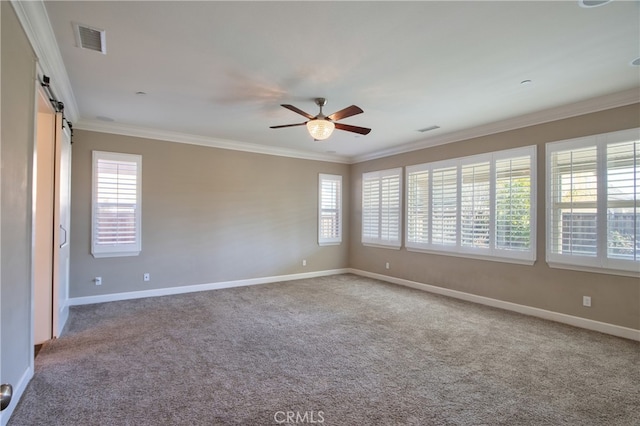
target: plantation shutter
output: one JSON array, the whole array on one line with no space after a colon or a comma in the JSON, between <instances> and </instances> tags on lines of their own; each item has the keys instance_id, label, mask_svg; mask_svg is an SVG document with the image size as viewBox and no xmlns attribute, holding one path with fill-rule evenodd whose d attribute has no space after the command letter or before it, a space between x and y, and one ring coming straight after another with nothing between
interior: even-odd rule
<instances>
[{"instance_id":1,"label":"plantation shutter","mask_svg":"<svg viewBox=\"0 0 640 426\"><path fill-rule=\"evenodd\" d=\"M444 245L457 246L457 167L437 168L432 171L432 203L431 207L432 219L432 244L437 245Z\"/></svg>"},{"instance_id":2,"label":"plantation shutter","mask_svg":"<svg viewBox=\"0 0 640 426\"><path fill-rule=\"evenodd\" d=\"M402 169L392 169L383 171L367 173L363 174L362 229L362 242L366 244L396 247L400 247L401 243L400 237L401 219L401 177Z\"/></svg>"},{"instance_id":3,"label":"plantation shutter","mask_svg":"<svg viewBox=\"0 0 640 426\"><path fill-rule=\"evenodd\" d=\"M407 239L406 243L407 247L420 247L429 244L429 170L407 168Z\"/></svg>"},{"instance_id":4,"label":"plantation shutter","mask_svg":"<svg viewBox=\"0 0 640 426\"><path fill-rule=\"evenodd\" d=\"M597 146L553 152L551 156L551 198L552 202L551 229L551 253L568 255L597 257L598 235L597 195L598 187Z\"/></svg>"},{"instance_id":5,"label":"plantation shutter","mask_svg":"<svg viewBox=\"0 0 640 426\"><path fill-rule=\"evenodd\" d=\"M380 180L377 178L363 178L363 191L362 224L362 242L377 240L379 235L379 221L380 191Z\"/></svg>"},{"instance_id":6,"label":"plantation shutter","mask_svg":"<svg viewBox=\"0 0 640 426\"><path fill-rule=\"evenodd\" d=\"M496 219L495 229L496 235L496 249L518 251L529 251L531 247L531 195L532 191L531 184L531 156L514 157L496 161L496 197L495 201Z\"/></svg>"},{"instance_id":7,"label":"plantation shutter","mask_svg":"<svg viewBox=\"0 0 640 426\"><path fill-rule=\"evenodd\" d=\"M462 166L461 173L461 247L486 248L490 248L490 224L491 220L490 213L490 161L480 163Z\"/></svg>"},{"instance_id":8,"label":"plantation shutter","mask_svg":"<svg viewBox=\"0 0 640 426\"><path fill-rule=\"evenodd\" d=\"M320 245L339 244L342 240L342 176L335 175L319 174L319 234L318 241Z\"/></svg>"},{"instance_id":9,"label":"plantation shutter","mask_svg":"<svg viewBox=\"0 0 640 426\"><path fill-rule=\"evenodd\" d=\"M640 220L639 216L640 204L640 140L607 145L607 257L612 258L634 260L640 260Z\"/></svg>"},{"instance_id":10,"label":"plantation shutter","mask_svg":"<svg viewBox=\"0 0 640 426\"><path fill-rule=\"evenodd\" d=\"M399 241L400 229L400 174L397 175L382 177L381 206L381 219L380 238L384 241L394 242Z\"/></svg>"},{"instance_id":11,"label":"plantation shutter","mask_svg":"<svg viewBox=\"0 0 640 426\"><path fill-rule=\"evenodd\" d=\"M135 255L139 254L141 247L140 234L140 191L141 157L136 155L110 153L93 151L93 184L92 253L95 257Z\"/></svg>"}]
</instances>

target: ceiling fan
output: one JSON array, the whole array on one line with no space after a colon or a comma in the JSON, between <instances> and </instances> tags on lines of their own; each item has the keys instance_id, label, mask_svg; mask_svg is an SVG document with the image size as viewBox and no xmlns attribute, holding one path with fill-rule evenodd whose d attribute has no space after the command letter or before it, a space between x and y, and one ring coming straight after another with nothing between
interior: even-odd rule
<instances>
[{"instance_id":1,"label":"ceiling fan","mask_svg":"<svg viewBox=\"0 0 640 426\"><path fill-rule=\"evenodd\" d=\"M301 123L273 126L269 127L273 129L298 126L306 125L311 136L316 140L325 140L331 135L334 129L342 130L365 135L369 134L372 129L340 123L336 121L362 113L362 109L354 105L347 107L328 116L325 116L322 111L322 107L326 105L327 101L325 98L316 98L315 103L319 106L320 110L318 115L314 116L292 105L286 104L282 104L281 106L308 118L309 120Z\"/></svg>"}]
</instances>

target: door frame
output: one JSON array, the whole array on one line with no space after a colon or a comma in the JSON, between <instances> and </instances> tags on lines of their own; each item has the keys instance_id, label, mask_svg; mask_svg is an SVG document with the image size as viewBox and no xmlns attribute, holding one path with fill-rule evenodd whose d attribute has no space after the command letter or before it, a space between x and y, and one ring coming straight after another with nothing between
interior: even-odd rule
<instances>
[{"instance_id":1,"label":"door frame","mask_svg":"<svg viewBox=\"0 0 640 426\"><path fill-rule=\"evenodd\" d=\"M34 330L31 339L33 345L53 338L53 308L54 234L55 196L55 165L56 159L55 150L56 112L43 88L36 84L36 96L34 126L34 137L32 183L32 310L33 319L32 328ZM46 179L50 182L46 188L40 185L42 172L46 172ZM42 142L44 138L44 143L51 144L46 150L42 150ZM47 120L46 128L42 129L41 119ZM39 130L44 130L47 134L42 134ZM42 117L41 113L47 114Z\"/></svg>"}]
</instances>

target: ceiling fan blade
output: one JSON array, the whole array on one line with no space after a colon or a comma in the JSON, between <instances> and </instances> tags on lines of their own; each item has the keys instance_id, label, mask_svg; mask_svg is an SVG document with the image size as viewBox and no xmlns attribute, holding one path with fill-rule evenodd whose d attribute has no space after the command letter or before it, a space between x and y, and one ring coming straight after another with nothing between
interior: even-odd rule
<instances>
[{"instance_id":1,"label":"ceiling fan blade","mask_svg":"<svg viewBox=\"0 0 640 426\"><path fill-rule=\"evenodd\" d=\"M335 124L335 128L338 129L347 131L357 133L364 135L370 134L371 130L372 129L356 126L340 123L333 123Z\"/></svg>"},{"instance_id":2,"label":"ceiling fan blade","mask_svg":"<svg viewBox=\"0 0 640 426\"><path fill-rule=\"evenodd\" d=\"M301 123L284 125L270 126L271 129L285 128L288 127L301 126L306 124L306 122Z\"/></svg>"},{"instance_id":3,"label":"ceiling fan blade","mask_svg":"<svg viewBox=\"0 0 640 426\"><path fill-rule=\"evenodd\" d=\"M333 121L337 121L357 114L363 113L362 109L355 105L352 105L339 111L335 112L327 117L329 119Z\"/></svg>"},{"instance_id":4,"label":"ceiling fan blade","mask_svg":"<svg viewBox=\"0 0 640 426\"><path fill-rule=\"evenodd\" d=\"M292 105L286 104L281 104L281 106L299 114L311 120L315 118L315 116L313 116Z\"/></svg>"}]
</instances>

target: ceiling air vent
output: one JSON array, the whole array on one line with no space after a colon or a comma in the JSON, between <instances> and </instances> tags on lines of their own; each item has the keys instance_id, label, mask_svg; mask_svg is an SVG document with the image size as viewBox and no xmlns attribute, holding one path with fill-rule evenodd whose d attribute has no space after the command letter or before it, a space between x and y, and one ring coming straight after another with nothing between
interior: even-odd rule
<instances>
[{"instance_id":1,"label":"ceiling air vent","mask_svg":"<svg viewBox=\"0 0 640 426\"><path fill-rule=\"evenodd\" d=\"M601 6L611 2L613 0L578 0L578 2L581 7L588 8L592 8Z\"/></svg>"},{"instance_id":2,"label":"ceiling air vent","mask_svg":"<svg viewBox=\"0 0 640 426\"><path fill-rule=\"evenodd\" d=\"M96 51L106 55L106 38L105 31L81 24L73 23L77 46L81 48Z\"/></svg>"},{"instance_id":3,"label":"ceiling air vent","mask_svg":"<svg viewBox=\"0 0 640 426\"><path fill-rule=\"evenodd\" d=\"M440 127L441 126L433 125L431 126L420 129L418 129L418 132L427 132L433 130L439 129Z\"/></svg>"}]
</instances>

